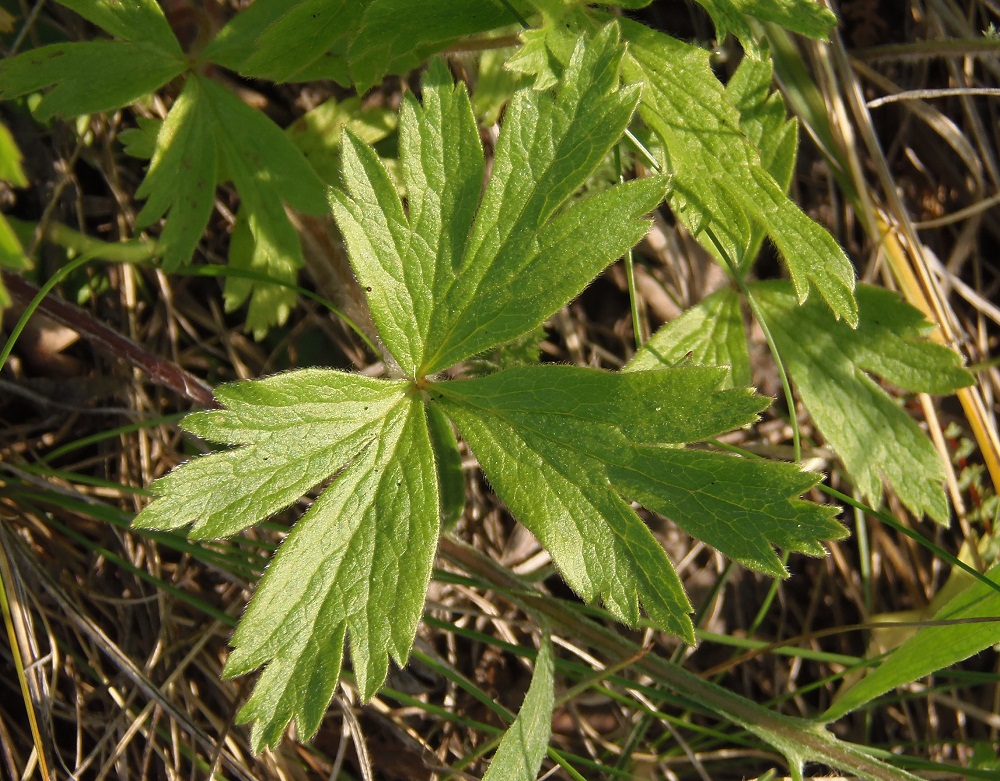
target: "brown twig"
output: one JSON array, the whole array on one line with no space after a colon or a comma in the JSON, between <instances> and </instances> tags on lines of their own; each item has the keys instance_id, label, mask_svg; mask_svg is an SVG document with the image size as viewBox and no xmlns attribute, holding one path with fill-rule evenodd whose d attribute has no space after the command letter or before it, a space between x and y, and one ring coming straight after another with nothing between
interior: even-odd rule
<instances>
[{"instance_id":1,"label":"brown twig","mask_svg":"<svg viewBox=\"0 0 1000 781\"><path fill-rule=\"evenodd\" d=\"M219 408L209 384L175 364L152 352L95 319L86 311L52 295L46 295L38 305L38 312L77 332L96 349L109 355L124 359L146 372L153 381L173 390L185 398L205 408ZM17 306L26 307L38 293L37 287L15 275L7 272L2 272L3 283Z\"/></svg>"}]
</instances>

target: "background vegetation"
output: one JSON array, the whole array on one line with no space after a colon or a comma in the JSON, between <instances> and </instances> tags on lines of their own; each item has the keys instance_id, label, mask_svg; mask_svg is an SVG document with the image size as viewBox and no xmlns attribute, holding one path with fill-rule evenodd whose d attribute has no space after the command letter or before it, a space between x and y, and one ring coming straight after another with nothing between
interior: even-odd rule
<instances>
[{"instance_id":1,"label":"background vegetation","mask_svg":"<svg viewBox=\"0 0 1000 781\"><path fill-rule=\"evenodd\" d=\"M710 51L712 71L730 88L744 49L773 66L802 141L794 166L771 174L845 247L860 279L905 295L972 364L976 385L947 400L907 391L906 376L874 384L853 366L817 387L802 331L771 334L798 394L793 417L763 334L736 305L734 330L720 326L733 312L719 246L699 244L700 226L672 195L629 264L616 264L521 345L483 359L507 365L540 353L543 361L619 370L662 323L671 323L660 362L698 361L733 364L733 376L778 399L757 425L728 434L724 444L826 473L836 499L812 490L811 500L840 503L851 538L829 544L829 557L783 557L792 577L782 581L747 571L658 517L644 515L668 552L695 607L696 649L652 628L627 630L575 599L536 540L498 502L464 449L466 507L440 551L410 664L363 708L349 676L310 743L288 739L257 757L235 717L251 686L221 677L232 631L269 556L310 499L235 539L195 543L176 533L130 531L152 480L206 447L177 428L184 412L213 405L212 387L289 368L330 366L378 375L367 309L322 196L326 184L341 185L339 142L345 124L394 166L400 96L419 89L422 62L441 49L452 74L468 83L484 146L491 153L516 76L558 80L560 41L552 25L576 20L562 3L492 5L477 15L440 2L440 16L384 1L356 19L328 2L342 35L304 64L301 49L283 57L260 30L302 29L320 4L302 3L286 18L258 0L256 12L228 3L163 3L168 33L124 27L108 3L0 4L4 54L28 53L0 69L4 219L0 232L6 306L4 332L18 336L0 374L0 566L11 645L4 649L0 760L11 777L27 777L40 766L72 777L385 778L479 777L529 685L542 616L552 626L556 707L544 771L561 778L740 778L797 771L796 758L854 768L843 744L806 745L803 725L825 713L834 735L889 759L884 771L872 760L868 777L995 777L998 770L997 595L954 562L983 573L996 556L996 344L997 151L995 10L989 4L845 2L829 42L801 38L713 3L704 5L736 35L724 37L702 6L654 3L625 16ZM890 470L900 433L886 426L851 459L851 438L816 411L839 388L849 402L880 403L890 393L935 446L933 459ZM808 303L820 333L835 333L840 345L862 332L872 353L890 355L892 337L919 331L916 321L890 318L881 337L865 327L864 313L896 312L894 298L874 289L858 295L863 328L840 332L815 289ZM657 117L648 114L587 183L598 192L659 156ZM764 87L760 122L741 131L781 161L796 131ZM750 279L755 297L773 313L791 306L777 252L766 242ZM855 687L852 701L833 697L907 637L906 651L884 660L881 681ZM699 340L706 330L730 335L750 324L745 366L727 339ZM79 41L106 48L44 59L39 47ZM758 713L714 696L703 680L764 706ZM207 51L215 63L186 76L190 53ZM962 383L927 357L942 392ZM176 158L157 148L166 136L193 152ZM28 302L46 281L57 289L35 307ZM880 469L890 474L882 511ZM807 776L830 771L813 761Z\"/></svg>"}]
</instances>

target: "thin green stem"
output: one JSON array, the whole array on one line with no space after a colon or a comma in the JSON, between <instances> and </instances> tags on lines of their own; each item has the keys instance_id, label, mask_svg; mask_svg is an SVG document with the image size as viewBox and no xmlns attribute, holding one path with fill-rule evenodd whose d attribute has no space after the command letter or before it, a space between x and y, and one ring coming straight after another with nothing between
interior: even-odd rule
<instances>
[{"instance_id":1,"label":"thin green stem","mask_svg":"<svg viewBox=\"0 0 1000 781\"><path fill-rule=\"evenodd\" d=\"M821 728L818 722L783 715L737 695L673 664L655 654L647 654L635 662L636 669L650 676L660 684L677 692L679 700L687 700L687 707L710 711L735 723L782 751L788 759L792 772L803 759L820 760L839 769L851 771L866 778L884 781L915 781L916 777L873 758L869 749L839 740ZM446 537L441 540L441 552L460 567L521 594L519 600L525 609L544 615L551 621L554 629L566 632L576 640L598 650L613 659L637 652L634 645L619 632L604 627L565 610L560 603L535 592L506 569L471 547Z\"/></svg>"},{"instance_id":2,"label":"thin green stem","mask_svg":"<svg viewBox=\"0 0 1000 781\"><path fill-rule=\"evenodd\" d=\"M662 173L662 167L660 163L644 144L634 134L630 129L626 128L624 132L624 136L645 159L648 164L657 172Z\"/></svg>"},{"instance_id":3,"label":"thin green stem","mask_svg":"<svg viewBox=\"0 0 1000 781\"><path fill-rule=\"evenodd\" d=\"M0 354L0 367L4 366L21 334L32 316L46 295L59 283L77 269L94 259L99 254L95 249L81 255L56 271L50 279L42 286L26 308L12 330L10 335Z\"/></svg>"},{"instance_id":4,"label":"thin green stem","mask_svg":"<svg viewBox=\"0 0 1000 781\"><path fill-rule=\"evenodd\" d=\"M148 263L154 259L156 250L155 242L139 239L116 242L107 242L87 235L58 222L51 222L44 226L41 238L66 250L74 255L90 253L92 257L118 263L141 264ZM20 225L37 229L37 224L8 218L12 225Z\"/></svg>"},{"instance_id":5,"label":"thin green stem","mask_svg":"<svg viewBox=\"0 0 1000 781\"><path fill-rule=\"evenodd\" d=\"M277 285L291 289L299 295L321 304L333 314L343 320L359 337L372 352L376 356L381 356L381 352L374 343L352 319L326 299L321 296L293 283L272 277L268 275L248 269L240 269L226 266L206 265L182 267L171 273L176 276L233 277Z\"/></svg>"},{"instance_id":6,"label":"thin green stem","mask_svg":"<svg viewBox=\"0 0 1000 781\"><path fill-rule=\"evenodd\" d=\"M873 608L872 577L872 565L868 534L868 527L864 512L854 507L855 534L858 549L859 571L862 583L862 590L865 607L869 615Z\"/></svg>"},{"instance_id":7,"label":"thin green stem","mask_svg":"<svg viewBox=\"0 0 1000 781\"><path fill-rule=\"evenodd\" d=\"M920 544L953 566L961 569L1000 595L1000 584L993 582L977 570L945 550L914 530L908 528L886 513L876 510L833 488L824 484L816 486L826 494L868 514Z\"/></svg>"},{"instance_id":8,"label":"thin green stem","mask_svg":"<svg viewBox=\"0 0 1000 781\"><path fill-rule=\"evenodd\" d=\"M500 0L501 5L503 5L521 26L523 29L527 29L531 26L526 19L513 5L509 0Z\"/></svg>"},{"instance_id":9,"label":"thin green stem","mask_svg":"<svg viewBox=\"0 0 1000 781\"><path fill-rule=\"evenodd\" d=\"M38 459L41 464L48 464L62 456L93 444L125 434L162 425L170 425L175 423L185 416L185 413L176 413L169 415L147 419L139 422L104 430L94 434L80 438L47 452Z\"/></svg>"},{"instance_id":10,"label":"thin green stem","mask_svg":"<svg viewBox=\"0 0 1000 781\"><path fill-rule=\"evenodd\" d=\"M778 579L773 579L770 584L768 591L754 618L751 622L746 632L747 636L753 636L757 631L763 622L777 594L780 582L782 582ZM787 564L789 556L789 551L782 551L781 561L783 567Z\"/></svg>"},{"instance_id":11,"label":"thin green stem","mask_svg":"<svg viewBox=\"0 0 1000 781\"><path fill-rule=\"evenodd\" d=\"M789 379L779 352L763 314L745 281L740 270L729 256L711 227L705 227L705 233L715 246L745 298L760 327L776 365L788 408L792 434L794 458L796 463L801 463L802 458L801 447L801 436L797 418L795 402Z\"/></svg>"},{"instance_id":12,"label":"thin green stem","mask_svg":"<svg viewBox=\"0 0 1000 781\"><path fill-rule=\"evenodd\" d=\"M630 309L636 350L641 349L646 337L644 331L643 322L640 309L635 278L633 249L629 247L624 257L624 264L630 303ZM624 183L624 173L622 164L620 146L616 144L614 148L614 156L617 175L619 183Z\"/></svg>"}]
</instances>

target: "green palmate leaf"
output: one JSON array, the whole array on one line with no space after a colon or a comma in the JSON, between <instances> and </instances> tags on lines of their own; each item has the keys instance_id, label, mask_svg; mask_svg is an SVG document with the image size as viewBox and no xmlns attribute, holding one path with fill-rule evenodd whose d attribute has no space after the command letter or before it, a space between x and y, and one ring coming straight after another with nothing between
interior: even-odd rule
<instances>
[{"instance_id":1,"label":"green palmate leaf","mask_svg":"<svg viewBox=\"0 0 1000 781\"><path fill-rule=\"evenodd\" d=\"M827 441L831 444L863 496L874 502L880 501L883 478L911 511L918 515L927 514L939 522L947 524L949 509L943 489L944 473L933 445L912 418L866 374L871 372L904 389L930 393L949 393L972 382L955 352L924 339L930 327L919 312L902 301L896 294L869 286L859 286L857 295L861 320L856 331L834 321L824 309L811 300L800 306L789 284L779 282L761 282L751 286L783 359L807 409Z\"/></svg>"},{"instance_id":2,"label":"green palmate leaf","mask_svg":"<svg viewBox=\"0 0 1000 781\"><path fill-rule=\"evenodd\" d=\"M916 634L887 656L876 669L870 672L858 683L839 693L834 703L823 715L823 721L833 721L895 687L901 686L946 668L1000 642L1000 621L995 620L1000 613L1000 597L995 589L985 583L974 581L933 616L935 622L955 622L920 629ZM994 566L985 576L995 583L1000 583L1000 566Z\"/></svg>"},{"instance_id":3,"label":"green palmate leaf","mask_svg":"<svg viewBox=\"0 0 1000 781\"><path fill-rule=\"evenodd\" d=\"M545 755L551 731L551 722L554 705L554 667L551 643L546 635L541 643L530 685L517 718L502 738L500 745L482 781L535 781Z\"/></svg>"},{"instance_id":4,"label":"green palmate leaf","mask_svg":"<svg viewBox=\"0 0 1000 781\"><path fill-rule=\"evenodd\" d=\"M737 37L745 50L759 57L761 53L757 37L751 28L748 17L777 24L791 31L813 38L827 40L828 32L837 22L836 16L827 8L812 0L699 0L700 4L709 12L715 25L717 38L721 42L730 31Z\"/></svg>"},{"instance_id":5,"label":"green palmate leaf","mask_svg":"<svg viewBox=\"0 0 1000 781\"><path fill-rule=\"evenodd\" d=\"M224 537L248 528L291 504L303 494L351 462L380 435L385 417L404 400L403 384L325 370L304 370L259 381L221 386L215 394L227 410L198 413L185 419L184 428L204 438L242 447L198 458L153 483L152 490L159 498L145 508L135 520L140 528L180 528L192 523L191 536L203 538Z\"/></svg>"},{"instance_id":6,"label":"green palmate leaf","mask_svg":"<svg viewBox=\"0 0 1000 781\"><path fill-rule=\"evenodd\" d=\"M632 115L638 90L618 88L621 48L613 25L577 43L556 95L520 90L506 113L490 181L481 197L484 158L468 98L440 62L428 70L420 102L407 97L400 118L403 201L375 152L349 133L342 139L343 190L333 190L330 201L383 343L390 373L403 379L379 380L335 371L309 370L219 388L222 410L196 414L184 424L191 433L236 447L193 460L153 484L157 498L137 518L139 526L169 528L191 525L195 537L232 534L285 507L324 481L333 480L282 544L238 629L226 673L232 676L267 666L240 718L254 721L254 748L274 744L291 719L306 737L315 731L337 683L347 637L359 690L368 699L384 681L390 656L402 665L412 644L442 517L446 523L461 513L462 472L452 423L456 424L501 497L547 546L570 584L586 599L601 599L613 613L634 626L643 609L655 625L693 641L687 597L662 547L625 499L640 495L749 565L780 574L771 545L818 554L820 538L841 535L827 513L793 499L814 480L791 467L761 465L718 454L685 451L681 446L752 422L768 401L747 390L719 390L725 369L698 367L616 374L574 367L536 366L505 369L483 378L448 382L431 376L459 361L531 333L645 230L640 215L655 206L666 190L663 178L633 182L573 201L572 197L600 165ZM222 161L254 213L270 214L259 201L265 174L256 179L241 134L226 125L226 97L211 95L219 125L237 137ZM522 742L551 706L551 678L543 655L522 722L506 745ZM545 744L536 732L516 773L533 774ZM492 774L507 777L512 748L504 748Z\"/></svg>"},{"instance_id":7,"label":"green palmate leaf","mask_svg":"<svg viewBox=\"0 0 1000 781\"><path fill-rule=\"evenodd\" d=\"M688 360L697 365L712 366L728 366L732 369L723 385L742 387L752 384L744 323L738 294L730 289L724 289L712 294L657 331L636 354L625 370L627 371L674 367Z\"/></svg>"},{"instance_id":8,"label":"green palmate leaf","mask_svg":"<svg viewBox=\"0 0 1000 781\"><path fill-rule=\"evenodd\" d=\"M514 368L476 379L432 384L433 389L443 395L442 403L456 404L514 421L523 421L533 429L541 425L532 416L542 415L556 424L553 429L546 426L546 434L571 447L579 435L582 449L601 458L619 452L619 444L681 444L705 439L755 421L757 414L768 405L768 400L745 388L718 390L726 370L713 367L684 367L667 371L644 371L615 373L570 366L546 365ZM597 421L602 433L588 434L585 430L592 422ZM608 426L618 432L603 440Z\"/></svg>"},{"instance_id":9,"label":"green palmate leaf","mask_svg":"<svg viewBox=\"0 0 1000 781\"><path fill-rule=\"evenodd\" d=\"M406 214L387 172L372 150L349 136L344 143L346 194L333 190L331 205L346 240L358 279L370 293L373 315L383 341L405 374L412 377L438 372L465 358L530 331L579 292L589 280L643 235L647 222L637 219L660 201L666 182L655 178L612 189L555 212L598 165L627 124L639 93L634 88L617 91L617 69L621 54L614 28L608 27L589 48L579 45L557 96L521 89L508 107L490 182L476 211L483 166L482 151L466 93L439 86L451 80L442 65L432 69L427 78L423 108L409 100L400 119L401 158L410 214ZM514 288L511 283L521 275L545 281L534 288Z\"/></svg>"},{"instance_id":10,"label":"green palmate leaf","mask_svg":"<svg viewBox=\"0 0 1000 781\"><path fill-rule=\"evenodd\" d=\"M761 162L761 156L741 126L741 116L710 69L709 53L634 23L623 20L630 55L622 66L627 78L646 81L640 113L663 140L674 177L671 205L695 235L709 229L732 261L739 262L748 248L755 224L761 225L786 261L799 301L804 301L813 285L836 315L854 326L857 322L857 306L853 296L854 274L846 255L829 234L796 206Z\"/></svg>"},{"instance_id":11,"label":"green palmate leaf","mask_svg":"<svg viewBox=\"0 0 1000 781\"><path fill-rule=\"evenodd\" d=\"M0 99L9 99L44 89L50 89L35 110L35 115L43 121L57 115L66 117L102 111L110 111L126 105L151 92L183 72L187 66L179 49L171 53L144 41L92 41L92 42L56 44L37 48L0 63Z\"/></svg>"},{"instance_id":12,"label":"green palmate leaf","mask_svg":"<svg viewBox=\"0 0 1000 781\"><path fill-rule=\"evenodd\" d=\"M304 735L314 734L338 680L345 626L348 631L353 668L362 699L370 698L387 677L389 655L401 666L406 663L426 593L440 525L434 461L421 402L405 396L380 420L378 436L346 467L284 541L256 592L233 639L234 650L226 664L226 675L239 675L268 664L238 720L255 721L253 737L255 748L275 742L288 719L295 717Z\"/></svg>"}]
</instances>

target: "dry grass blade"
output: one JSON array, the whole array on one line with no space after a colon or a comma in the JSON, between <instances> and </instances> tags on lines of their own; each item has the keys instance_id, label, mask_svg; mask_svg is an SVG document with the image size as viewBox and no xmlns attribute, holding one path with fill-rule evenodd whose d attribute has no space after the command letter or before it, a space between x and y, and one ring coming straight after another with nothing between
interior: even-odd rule
<instances>
[{"instance_id":1,"label":"dry grass blade","mask_svg":"<svg viewBox=\"0 0 1000 781\"><path fill-rule=\"evenodd\" d=\"M80 633L91 640L112 663L115 669L127 678L151 703L196 740L210 757L215 754L219 745L216 738L209 735L179 708L175 700L163 692L164 687L156 685L93 619L81 612L79 606L45 567L39 564L36 554L16 535L5 526L0 526L0 537L5 551L13 552L24 569L22 574L30 588L42 590L58 607L65 619ZM255 777L241 758L233 754L232 750L226 749L221 752L222 762L232 776L250 781Z\"/></svg>"},{"instance_id":2,"label":"dry grass blade","mask_svg":"<svg viewBox=\"0 0 1000 781\"><path fill-rule=\"evenodd\" d=\"M22 597L23 585L18 572L13 568L7 545L7 538L0 529L0 606L7 633L33 741L39 771L43 779L50 779L49 760L51 753L51 738L45 739L42 735L37 714L38 708L46 699L43 692L44 680L37 675L36 663L40 661L30 624L30 617L24 606Z\"/></svg>"}]
</instances>

